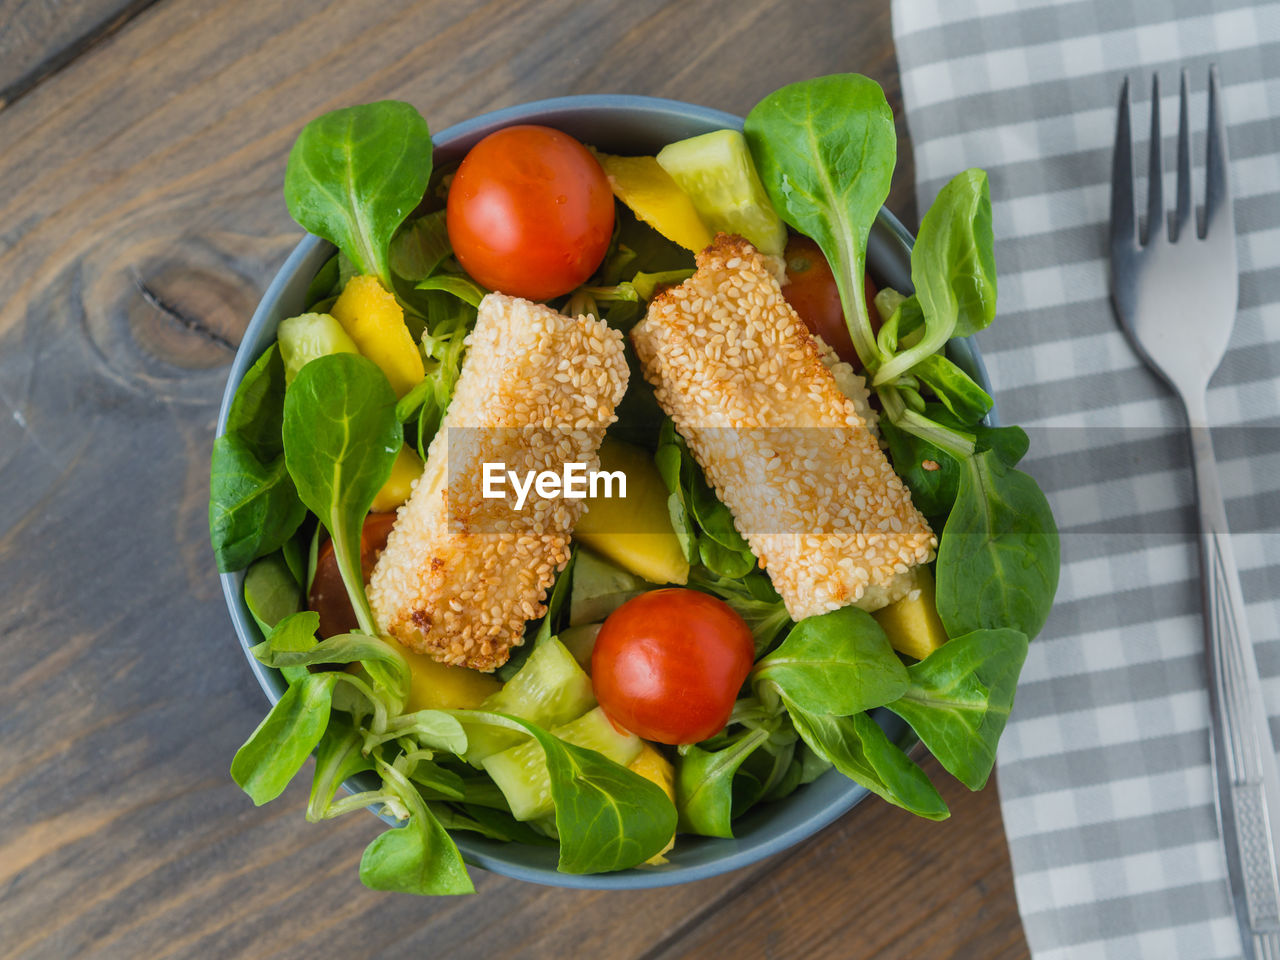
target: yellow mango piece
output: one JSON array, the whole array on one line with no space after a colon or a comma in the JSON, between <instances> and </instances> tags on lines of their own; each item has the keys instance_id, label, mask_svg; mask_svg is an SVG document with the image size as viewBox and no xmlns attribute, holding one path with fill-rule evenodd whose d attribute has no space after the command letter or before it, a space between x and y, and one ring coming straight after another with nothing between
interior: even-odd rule
<instances>
[{"instance_id":1,"label":"yellow mango piece","mask_svg":"<svg viewBox=\"0 0 1280 960\"><path fill-rule=\"evenodd\" d=\"M949 639L936 610L934 577L928 567L921 566L915 569L916 587L906 596L872 614L886 634L894 649L921 661Z\"/></svg>"},{"instance_id":2,"label":"yellow mango piece","mask_svg":"<svg viewBox=\"0 0 1280 960\"><path fill-rule=\"evenodd\" d=\"M386 375L397 396L402 397L425 376L425 371L421 355L405 323L403 310L393 294L387 291L375 276L354 276L348 282L330 311L354 342L364 356L375 363Z\"/></svg>"},{"instance_id":3,"label":"yellow mango piece","mask_svg":"<svg viewBox=\"0 0 1280 960\"><path fill-rule=\"evenodd\" d=\"M667 489L650 453L642 448L606 437L599 450L602 471L622 471L626 476L627 497L588 497L587 509L573 531L573 537L630 572L656 584L686 584L690 568L670 523Z\"/></svg>"},{"instance_id":4,"label":"yellow mango piece","mask_svg":"<svg viewBox=\"0 0 1280 960\"><path fill-rule=\"evenodd\" d=\"M644 742L641 752L629 766L630 770L658 785L667 793L673 804L675 803L674 779L674 768L670 761L650 743ZM675 838L674 834L665 847L645 863L659 866L667 862L664 855L674 847Z\"/></svg>"},{"instance_id":5,"label":"yellow mango piece","mask_svg":"<svg viewBox=\"0 0 1280 960\"><path fill-rule=\"evenodd\" d=\"M384 641L397 647L408 663L411 676L410 689L404 709L406 713L424 709L477 709L486 698L500 689L502 685L494 676L466 668L442 664L428 656L409 650L390 637L382 637Z\"/></svg>"},{"instance_id":6,"label":"yellow mango piece","mask_svg":"<svg viewBox=\"0 0 1280 960\"><path fill-rule=\"evenodd\" d=\"M713 236L698 214L690 198L652 156L630 157L597 154L615 195L641 220L675 243L696 253L712 243Z\"/></svg>"},{"instance_id":7,"label":"yellow mango piece","mask_svg":"<svg viewBox=\"0 0 1280 960\"><path fill-rule=\"evenodd\" d=\"M371 512L388 512L397 508L409 498L414 481L421 475L424 469L423 462L412 448L406 444L402 446L393 463L391 472L387 480L376 494L371 507Z\"/></svg>"}]
</instances>

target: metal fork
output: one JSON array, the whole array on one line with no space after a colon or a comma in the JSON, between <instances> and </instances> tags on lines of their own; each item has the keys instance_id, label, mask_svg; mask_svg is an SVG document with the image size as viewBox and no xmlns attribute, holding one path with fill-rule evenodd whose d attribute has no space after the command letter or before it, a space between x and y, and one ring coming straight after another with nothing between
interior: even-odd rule
<instances>
[{"instance_id":1,"label":"metal fork","mask_svg":"<svg viewBox=\"0 0 1280 960\"><path fill-rule=\"evenodd\" d=\"M1231 889L1247 960L1280 960L1280 780L1228 527L1207 420L1206 403L1208 381L1224 356L1238 303L1238 270L1224 126L1216 67L1210 67L1204 224L1197 232L1192 195L1187 73L1182 71L1175 214L1171 236L1163 197L1158 77L1153 79L1146 242L1139 241L1134 195L1129 83L1122 84L1113 163L1111 223L1111 294L1121 324L1138 352L1183 400L1189 425L1201 526L1201 558L1212 724L1211 746L1219 823L1226 850Z\"/></svg>"}]
</instances>

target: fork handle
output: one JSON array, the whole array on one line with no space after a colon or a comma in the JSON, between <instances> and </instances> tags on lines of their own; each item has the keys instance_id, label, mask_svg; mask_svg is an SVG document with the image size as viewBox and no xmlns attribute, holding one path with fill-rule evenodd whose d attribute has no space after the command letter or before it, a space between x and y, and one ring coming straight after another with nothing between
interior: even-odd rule
<instances>
[{"instance_id":1,"label":"fork handle","mask_svg":"<svg viewBox=\"0 0 1280 960\"><path fill-rule=\"evenodd\" d=\"M1210 680L1213 766L1217 789L1217 807L1227 854L1228 872L1246 957L1273 955L1266 945L1280 930L1280 779L1234 555L1203 400L1197 405L1187 404L1201 525L1201 550L1208 665Z\"/></svg>"}]
</instances>

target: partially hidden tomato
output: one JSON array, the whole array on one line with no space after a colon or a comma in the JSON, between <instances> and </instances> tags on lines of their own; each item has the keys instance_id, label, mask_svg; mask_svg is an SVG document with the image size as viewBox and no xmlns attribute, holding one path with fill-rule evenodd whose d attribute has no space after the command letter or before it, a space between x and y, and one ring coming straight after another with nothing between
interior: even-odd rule
<instances>
[{"instance_id":1,"label":"partially hidden tomato","mask_svg":"<svg viewBox=\"0 0 1280 960\"><path fill-rule=\"evenodd\" d=\"M691 589L669 588L647 592L625 603L606 619L598 634L592 654L592 682L599 704L615 722L646 739L668 744L688 744L707 739L726 725L739 691L752 667L755 652L751 632L743 619L723 601Z\"/></svg>"},{"instance_id":2,"label":"partially hidden tomato","mask_svg":"<svg viewBox=\"0 0 1280 960\"><path fill-rule=\"evenodd\" d=\"M804 236L792 235L784 253L788 282L782 289L785 297L813 334L821 337L841 359L860 369L861 363L851 340L845 320L838 289L831 267L816 242ZM869 277L865 277L865 299L873 330L878 331L881 322L873 303L877 290Z\"/></svg>"},{"instance_id":3,"label":"partially hidden tomato","mask_svg":"<svg viewBox=\"0 0 1280 960\"><path fill-rule=\"evenodd\" d=\"M308 598L308 608L320 615L319 635L324 638L358 630L358 623L338 567L332 541L328 539L319 549L315 572ZM397 516L394 512L369 513L363 525L360 542L363 577L367 583L378 557L384 548Z\"/></svg>"},{"instance_id":4,"label":"partially hidden tomato","mask_svg":"<svg viewBox=\"0 0 1280 960\"><path fill-rule=\"evenodd\" d=\"M479 141L466 155L453 178L447 200L446 227L458 262L477 282L490 289L532 300L545 300L568 293L593 275L608 249L614 225L614 198L604 170L583 144L567 134L545 126L519 125L501 129Z\"/></svg>"}]
</instances>

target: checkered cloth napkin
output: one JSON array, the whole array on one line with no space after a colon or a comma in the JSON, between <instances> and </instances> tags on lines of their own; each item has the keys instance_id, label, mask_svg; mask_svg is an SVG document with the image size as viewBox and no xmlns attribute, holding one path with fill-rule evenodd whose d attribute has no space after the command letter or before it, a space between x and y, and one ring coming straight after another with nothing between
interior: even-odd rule
<instances>
[{"instance_id":1,"label":"checkered cloth napkin","mask_svg":"<svg viewBox=\"0 0 1280 960\"><path fill-rule=\"evenodd\" d=\"M979 336L1002 420L1027 426L1033 448L1026 464L1048 493L1063 532L1063 567L1055 612L1031 650L999 757L998 783L1026 933L1036 960L1200 960L1241 955L1214 810L1193 489L1181 410L1123 339L1108 301L1107 239L1110 163L1120 80L1133 78L1138 168L1143 170L1151 75L1160 74L1166 158L1173 158L1179 67L1189 69L1194 155L1202 168L1208 65L1218 63L1224 90L1240 262L1240 308L1228 353L1209 390L1210 417L1273 735L1280 742L1280 247L1280 4L1231 0L893 0L894 28L922 211L952 174L976 165L990 172L1000 285L997 323ZM1170 169L1164 196L1174 196Z\"/></svg>"}]
</instances>

